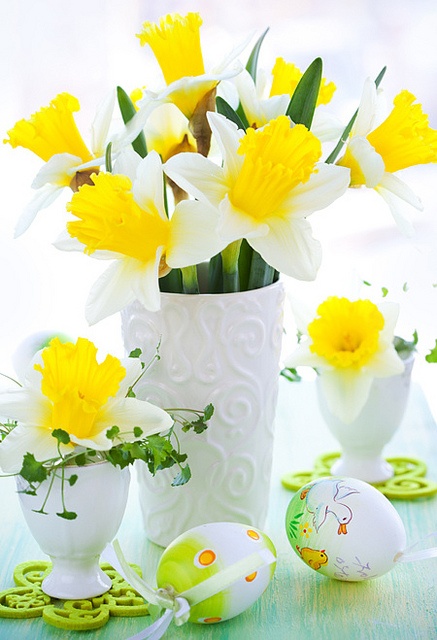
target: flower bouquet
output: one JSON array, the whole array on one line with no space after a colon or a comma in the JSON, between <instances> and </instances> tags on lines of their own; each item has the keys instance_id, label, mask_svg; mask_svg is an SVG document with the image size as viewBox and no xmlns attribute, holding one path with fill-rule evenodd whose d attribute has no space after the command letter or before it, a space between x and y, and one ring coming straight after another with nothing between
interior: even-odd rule
<instances>
[{"instance_id":1,"label":"flower bouquet","mask_svg":"<svg viewBox=\"0 0 437 640\"><path fill-rule=\"evenodd\" d=\"M385 69L374 80L366 80L358 110L344 126L328 111L335 84L323 78L322 59L316 58L303 74L290 62L278 57L270 75L257 68L265 32L259 38L242 64L239 59L248 43L244 42L213 69L205 70L200 39L201 17L195 13L167 15L157 24L145 22L139 35L140 44L150 46L163 73L164 85L155 90L136 88L129 95L120 86L103 101L92 126L92 145L86 145L74 122L73 113L80 107L76 98L63 93L29 119L20 121L8 133L7 143L32 150L45 162L34 181L35 196L17 223L17 236L26 230L40 210L52 203L62 189L71 188L74 193L66 208L70 215L55 246L63 250L78 250L93 257L112 261L91 289L84 313L91 324L122 310L126 351L138 344L146 355L162 337L163 358L138 393L163 405L189 406L193 399L213 401L216 411L205 441L194 457L206 462L196 470L199 486L185 503L165 498L154 485L146 499L156 496L165 516L154 539L170 528L175 533L210 519L246 521L262 528L267 504L280 347L282 290L280 275L303 280L314 280L321 263L321 243L313 237L309 214L328 207L350 187L373 188L386 200L395 219L407 233L412 230L399 202L422 208L419 199L396 174L400 169L437 160L437 135L411 92L401 90L390 113L382 115L380 87ZM122 122L112 118L117 101ZM248 504L259 505L256 516L247 508ZM205 478L211 479L213 485L206 490ZM191 521L195 503L199 512ZM271 319L261 319L270 309Z\"/></svg>"}]
</instances>

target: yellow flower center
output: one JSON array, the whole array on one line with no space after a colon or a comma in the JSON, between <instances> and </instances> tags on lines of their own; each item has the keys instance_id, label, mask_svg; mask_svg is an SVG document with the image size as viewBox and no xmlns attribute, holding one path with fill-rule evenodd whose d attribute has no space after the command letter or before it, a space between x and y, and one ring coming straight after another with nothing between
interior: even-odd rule
<instances>
[{"instance_id":1,"label":"yellow flower center","mask_svg":"<svg viewBox=\"0 0 437 640\"><path fill-rule=\"evenodd\" d=\"M269 97L286 94L292 96L303 74L293 63L286 62L283 58L277 58L274 66L272 70L273 79ZM332 82L327 83L325 78L322 78L320 89L317 101L317 105L324 104L328 104L332 98L336 88L335 84Z\"/></svg>"},{"instance_id":2,"label":"yellow flower center","mask_svg":"<svg viewBox=\"0 0 437 640\"><path fill-rule=\"evenodd\" d=\"M302 125L291 126L288 116L280 116L261 129L257 130L249 129L241 141L238 153L244 156L244 161L239 174L229 194L229 198L233 205L255 219L261 220L270 216L282 214L284 201L289 197L291 192L297 185L308 181L315 168L315 164L321 156L321 142Z\"/></svg>"},{"instance_id":3,"label":"yellow flower center","mask_svg":"<svg viewBox=\"0 0 437 640\"><path fill-rule=\"evenodd\" d=\"M31 116L29 120L20 120L12 129L8 131L9 139L3 141L14 147L20 146L29 149L46 162L55 154L68 153L78 157L84 162L89 162L93 157L84 142L77 128L73 115L80 107L78 100L74 97L67 93L62 93L52 100L48 106L41 109Z\"/></svg>"},{"instance_id":4,"label":"yellow flower center","mask_svg":"<svg viewBox=\"0 0 437 640\"><path fill-rule=\"evenodd\" d=\"M66 208L80 220L67 223L68 232L86 246L85 252L90 254L97 250L105 250L115 252L138 260L145 263L155 260L157 247L168 246L170 231L170 222L160 216L153 201L148 202L147 211L139 207L133 198L131 181L126 176L102 173L92 176L94 186L84 185L73 197Z\"/></svg>"},{"instance_id":5,"label":"yellow flower center","mask_svg":"<svg viewBox=\"0 0 437 640\"><path fill-rule=\"evenodd\" d=\"M358 369L364 366L378 350L380 333L384 326L384 317L375 304L368 300L351 301L346 298L330 297L319 306L317 312L319 316L308 325L308 333L312 341L310 348L312 352L326 359L329 364L337 368L351 368Z\"/></svg>"},{"instance_id":6,"label":"yellow flower center","mask_svg":"<svg viewBox=\"0 0 437 640\"><path fill-rule=\"evenodd\" d=\"M200 28L202 20L199 14L190 12L184 17L178 14L169 14L161 18L159 25L151 22L144 22L142 31L138 36L143 47L147 43L151 48L163 73L166 83L170 84L176 80L188 76L198 76L205 73L200 41Z\"/></svg>"},{"instance_id":7,"label":"yellow flower center","mask_svg":"<svg viewBox=\"0 0 437 640\"><path fill-rule=\"evenodd\" d=\"M97 434L96 423L109 398L115 396L127 372L116 357L108 355L102 363L98 363L96 358L97 350L94 344L87 339L79 338L76 343L62 343L56 337L42 353L43 365L35 365L35 369L42 374L41 391L50 401L51 409L44 427L50 430L62 429L76 438L91 438ZM114 425L108 424L108 428Z\"/></svg>"},{"instance_id":8,"label":"yellow flower center","mask_svg":"<svg viewBox=\"0 0 437 640\"><path fill-rule=\"evenodd\" d=\"M428 163L437 161L437 131L429 127L428 117L423 112L420 104L413 104L416 100L415 96L406 90L402 90L394 100L394 108L385 121L367 136L370 143L383 158L386 171L392 173L410 166Z\"/></svg>"}]
</instances>

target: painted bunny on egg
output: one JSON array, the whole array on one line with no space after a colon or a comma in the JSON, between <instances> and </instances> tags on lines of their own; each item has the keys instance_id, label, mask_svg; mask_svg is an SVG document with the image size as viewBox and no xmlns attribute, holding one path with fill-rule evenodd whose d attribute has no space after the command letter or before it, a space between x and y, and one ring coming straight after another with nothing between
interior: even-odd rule
<instances>
[{"instance_id":1,"label":"painted bunny on egg","mask_svg":"<svg viewBox=\"0 0 437 640\"><path fill-rule=\"evenodd\" d=\"M353 513L350 507L344 503L344 499L350 495L360 493L355 489L347 486L341 481L333 479L324 479L315 483L301 492L300 498L306 501L306 508L314 516L312 521L317 533L327 518L328 514L332 514L337 520L339 524L338 531L339 535L348 533L347 526L351 521L353 517Z\"/></svg>"}]
</instances>

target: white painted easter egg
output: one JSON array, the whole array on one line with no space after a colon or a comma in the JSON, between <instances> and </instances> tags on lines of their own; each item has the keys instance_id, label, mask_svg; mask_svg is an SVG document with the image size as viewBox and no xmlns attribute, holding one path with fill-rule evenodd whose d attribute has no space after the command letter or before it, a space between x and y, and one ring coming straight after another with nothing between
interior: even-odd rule
<instances>
[{"instance_id":1,"label":"white painted easter egg","mask_svg":"<svg viewBox=\"0 0 437 640\"><path fill-rule=\"evenodd\" d=\"M245 611L260 597L267 587L273 575L276 564L276 550L268 536L253 527L242 524L221 522L201 525L182 534L167 547L160 560L157 570L156 578L158 587L183 595L187 590L230 567L245 558L257 552L261 552L262 566L248 567L243 576L233 581L231 585L195 605L186 597L191 606L189 621L197 623L214 623L229 619Z\"/></svg>"},{"instance_id":2,"label":"white painted easter egg","mask_svg":"<svg viewBox=\"0 0 437 640\"><path fill-rule=\"evenodd\" d=\"M295 494L288 507L286 517L286 530L290 544L299 557L310 567L317 572L332 578L347 581L360 581L381 576L389 571L394 567L397 555L405 549L406 541L406 532L399 514L387 498L374 487L362 481L346 477L333 477L320 479L307 484Z\"/></svg>"}]
</instances>

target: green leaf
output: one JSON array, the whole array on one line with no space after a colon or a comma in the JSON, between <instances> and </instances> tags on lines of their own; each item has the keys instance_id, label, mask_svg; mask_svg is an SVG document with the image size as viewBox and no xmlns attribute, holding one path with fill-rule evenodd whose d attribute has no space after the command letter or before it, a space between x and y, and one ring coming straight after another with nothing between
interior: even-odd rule
<instances>
[{"instance_id":1,"label":"green leaf","mask_svg":"<svg viewBox=\"0 0 437 640\"><path fill-rule=\"evenodd\" d=\"M109 440L113 440L119 435L120 431L119 427L115 425L106 431L106 436Z\"/></svg>"},{"instance_id":2,"label":"green leaf","mask_svg":"<svg viewBox=\"0 0 437 640\"><path fill-rule=\"evenodd\" d=\"M214 407L212 403L209 403L204 409L204 419L206 422L210 420L212 417L214 413Z\"/></svg>"},{"instance_id":3,"label":"green leaf","mask_svg":"<svg viewBox=\"0 0 437 640\"><path fill-rule=\"evenodd\" d=\"M325 162L329 164L335 162L342 148L346 142L348 138L357 117L358 113L358 108L345 128L335 148L328 157ZM383 68L375 80L376 89L378 88L384 76L386 71L386 67Z\"/></svg>"},{"instance_id":4,"label":"green leaf","mask_svg":"<svg viewBox=\"0 0 437 640\"><path fill-rule=\"evenodd\" d=\"M382 296L385 297L387 296L389 292L388 288L384 287L381 288L382 294Z\"/></svg>"},{"instance_id":5,"label":"green leaf","mask_svg":"<svg viewBox=\"0 0 437 640\"><path fill-rule=\"evenodd\" d=\"M136 110L134 105L127 93L119 86L117 88L117 98L123 120L125 124L131 120L136 113ZM140 132L136 139L132 142L132 146L137 153L143 158L148 154L144 133Z\"/></svg>"},{"instance_id":6,"label":"green leaf","mask_svg":"<svg viewBox=\"0 0 437 640\"><path fill-rule=\"evenodd\" d=\"M413 341L408 341L396 335L393 340L393 344L399 356L403 359L409 358L409 355L415 351L418 341L418 335L417 331L413 331Z\"/></svg>"},{"instance_id":7,"label":"green leaf","mask_svg":"<svg viewBox=\"0 0 437 640\"><path fill-rule=\"evenodd\" d=\"M255 44L249 57L246 65L246 69L252 77L254 82L256 83L257 70L258 66L258 60L261 46L265 37L269 30L268 27L263 33Z\"/></svg>"},{"instance_id":8,"label":"green leaf","mask_svg":"<svg viewBox=\"0 0 437 640\"><path fill-rule=\"evenodd\" d=\"M216 108L218 113L225 116L227 119L236 124L238 128L244 131L249 127L248 121L244 122L242 118L237 113L221 96L217 96L216 101Z\"/></svg>"},{"instance_id":9,"label":"green leaf","mask_svg":"<svg viewBox=\"0 0 437 640\"><path fill-rule=\"evenodd\" d=\"M78 479L78 475L76 474L74 474L65 480L69 483L70 486L74 486L76 483Z\"/></svg>"},{"instance_id":10,"label":"green leaf","mask_svg":"<svg viewBox=\"0 0 437 640\"><path fill-rule=\"evenodd\" d=\"M59 444L63 444L66 445L70 443L70 437L68 433L64 430L60 429L56 429L52 431L52 436L56 438L57 439Z\"/></svg>"},{"instance_id":11,"label":"green leaf","mask_svg":"<svg viewBox=\"0 0 437 640\"><path fill-rule=\"evenodd\" d=\"M34 455L30 453L26 453L23 458L23 462L20 474L24 479L30 483L39 483L44 481L47 477L48 473L43 464L35 459Z\"/></svg>"},{"instance_id":12,"label":"green leaf","mask_svg":"<svg viewBox=\"0 0 437 640\"><path fill-rule=\"evenodd\" d=\"M69 511L68 511L64 509L64 511L56 514L60 517L67 520L75 520L77 517L77 513Z\"/></svg>"},{"instance_id":13,"label":"green leaf","mask_svg":"<svg viewBox=\"0 0 437 640\"><path fill-rule=\"evenodd\" d=\"M77 466L84 466L87 462L87 455L84 453L81 454L76 456L75 455L74 461Z\"/></svg>"},{"instance_id":14,"label":"green leaf","mask_svg":"<svg viewBox=\"0 0 437 640\"><path fill-rule=\"evenodd\" d=\"M295 124L303 124L310 130L319 93L322 76L322 62L321 58L316 58L310 65L301 78L292 96L288 107L286 113Z\"/></svg>"},{"instance_id":15,"label":"green leaf","mask_svg":"<svg viewBox=\"0 0 437 640\"><path fill-rule=\"evenodd\" d=\"M133 430L134 436L135 438L139 438L143 435L143 431L140 427L136 426Z\"/></svg>"},{"instance_id":16,"label":"green leaf","mask_svg":"<svg viewBox=\"0 0 437 640\"><path fill-rule=\"evenodd\" d=\"M425 356L425 360L429 363L437 363L437 341L436 339L435 345L428 355Z\"/></svg>"},{"instance_id":17,"label":"green leaf","mask_svg":"<svg viewBox=\"0 0 437 640\"><path fill-rule=\"evenodd\" d=\"M130 352L128 357L133 358L140 358L141 354L142 356L142 351L141 349L137 347L137 348L133 350Z\"/></svg>"},{"instance_id":18,"label":"green leaf","mask_svg":"<svg viewBox=\"0 0 437 640\"><path fill-rule=\"evenodd\" d=\"M109 142L106 148L105 153L105 168L107 172L112 173L112 142Z\"/></svg>"},{"instance_id":19,"label":"green leaf","mask_svg":"<svg viewBox=\"0 0 437 640\"><path fill-rule=\"evenodd\" d=\"M221 254L217 254L210 259L208 269L208 293L223 293L223 274L222 259Z\"/></svg>"},{"instance_id":20,"label":"green leaf","mask_svg":"<svg viewBox=\"0 0 437 640\"><path fill-rule=\"evenodd\" d=\"M365 280L362 281L365 286L370 286L368 287L372 286L371 283Z\"/></svg>"},{"instance_id":21,"label":"green leaf","mask_svg":"<svg viewBox=\"0 0 437 640\"><path fill-rule=\"evenodd\" d=\"M173 486L181 486L185 484L190 480L191 476L191 471L189 466L188 463L185 467L181 467L181 469L179 473L174 479L171 484Z\"/></svg>"},{"instance_id":22,"label":"green leaf","mask_svg":"<svg viewBox=\"0 0 437 640\"><path fill-rule=\"evenodd\" d=\"M248 285L248 289L250 290L267 286L273 283L275 276L275 270L266 262L264 260L258 252L253 251Z\"/></svg>"},{"instance_id":23,"label":"green leaf","mask_svg":"<svg viewBox=\"0 0 437 640\"><path fill-rule=\"evenodd\" d=\"M182 275L180 269L172 269L167 275L159 279L160 292L177 293L182 293L183 288L182 281Z\"/></svg>"},{"instance_id":24,"label":"green leaf","mask_svg":"<svg viewBox=\"0 0 437 640\"><path fill-rule=\"evenodd\" d=\"M290 382L300 382L302 378L301 377L298 373L296 368L287 367L283 369L282 369L280 373L280 375L286 379Z\"/></svg>"}]
</instances>

